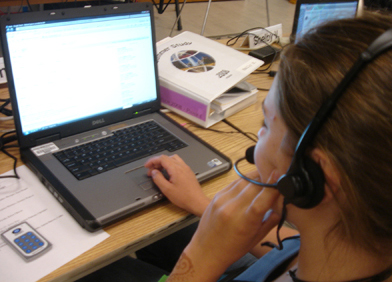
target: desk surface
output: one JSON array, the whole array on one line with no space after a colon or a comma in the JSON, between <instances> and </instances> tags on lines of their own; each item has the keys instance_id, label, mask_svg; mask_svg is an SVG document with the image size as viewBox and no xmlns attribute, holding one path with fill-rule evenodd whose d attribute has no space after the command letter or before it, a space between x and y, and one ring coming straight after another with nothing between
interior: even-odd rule
<instances>
[{"instance_id":1,"label":"desk surface","mask_svg":"<svg viewBox=\"0 0 392 282\"><path fill-rule=\"evenodd\" d=\"M178 208L165 200L104 229L110 236L109 238L73 260L38 281L71 281L79 278L143 247L197 220L197 218ZM244 155L246 148L255 144L252 140L240 133L219 133L197 127L192 123L173 113L167 114L180 123L186 123L185 127L210 144L228 156L233 162ZM257 103L226 119L244 131L256 134L260 127L262 118L261 103L267 93L266 91L259 91ZM233 169L228 172L216 178L201 184L204 192L210 199L219 191L238 178ZM273 80L265 74L251 75L248 81L261 88L269 88ZM12 169L12 160L3 154L0 154L0 174ZM225 122L219 122L210 129L228 132L236 131ZM1 122L1 129L13 128L13 121ZM8 98L8 89L0 89L0 98ZM18 165L22 165L17 148L8 151L19 158ZM246 164L242 167L244 172L255 169L251 166ZM249 123L249 119L255 122Z\"/></svg>"}]
</instances>

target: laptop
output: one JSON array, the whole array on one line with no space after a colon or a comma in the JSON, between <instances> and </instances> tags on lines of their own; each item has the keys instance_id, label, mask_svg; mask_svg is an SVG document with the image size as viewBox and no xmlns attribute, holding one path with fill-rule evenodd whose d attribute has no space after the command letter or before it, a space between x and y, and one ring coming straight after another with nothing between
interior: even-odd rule
<instances>
[{"instance_id":1,"label":"laptop","mask_svg":"<svg viewBox=\"0 0 392 282\"><path fill-rule=\"evenodd\" d=\"M297 0L295 12L292 32L290 38L292 42L296 42L299 38L309 30L314 27L327 21L336 20L346 18L352 18L356 16L359 4L359 0Z\"/></svg>"},{"instance_id":2,"label":"laptop","mask_svg":"<svg viewBox=\"0 0 392 282\"><path fill-rule=\"evenodd\" d=\"M160 98L156 57L153 6L149 3L123 4L36 12L8 15L1 17L1 36L8 83L22 159L81 226L91 232L98 230L162 199L163 195L148 176L144 164L150 157L162 154L178 154L192 169L201 183L231 169L231 160L160 112Z\"/></svg>"}]
</instances>

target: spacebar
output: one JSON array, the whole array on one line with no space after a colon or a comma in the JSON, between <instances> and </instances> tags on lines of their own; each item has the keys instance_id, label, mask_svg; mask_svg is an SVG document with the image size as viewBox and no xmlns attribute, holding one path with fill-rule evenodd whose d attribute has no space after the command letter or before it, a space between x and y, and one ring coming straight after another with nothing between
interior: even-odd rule
<instances>
[{"instance_id":1,"label":"spacebar","mask_svg":"<svg viewBox=\"0 0 392 282\"><path fill-rule=\"evenodd\" d=\"M134 154L125 156L120 159L114 161L114 164L117 166L121 166L133 161L135 161L144 157L149 156L149 153L147 152L141 152Z\"/></svg>"}]
</instances>

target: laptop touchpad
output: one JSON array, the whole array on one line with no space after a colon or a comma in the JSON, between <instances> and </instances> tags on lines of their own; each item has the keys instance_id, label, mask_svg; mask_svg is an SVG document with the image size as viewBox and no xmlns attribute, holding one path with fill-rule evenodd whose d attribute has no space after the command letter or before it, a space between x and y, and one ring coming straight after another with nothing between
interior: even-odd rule
<instances>
[{"instance_id":1,"label":"laptop touchpad","mask_svg":"<svg viewBox=\"0 0 392 282\"><path fill-rule=\"evenodd\" d=\"M139 167L135 168L125 172L126 175L130 178L131 182L135 183L136 184L141 188L144 190L148 190L154 187L155 187L155 185L150 177L147 176L146 169L143 165Z\"/></svg>"}]
</instances>

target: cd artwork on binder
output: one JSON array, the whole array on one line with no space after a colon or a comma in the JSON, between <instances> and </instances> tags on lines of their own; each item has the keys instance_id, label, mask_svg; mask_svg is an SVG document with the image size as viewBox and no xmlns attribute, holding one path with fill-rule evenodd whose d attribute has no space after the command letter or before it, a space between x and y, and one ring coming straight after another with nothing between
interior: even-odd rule
<instances>
[{"instance_id":1,"label":"cd artwork on binder","mask_svg":"<svg viewBox=\"0 0 392 282\"><path fill-rule=\"evenodd\" d=\"M181 70L186 72L197 73L205 72L209 71L213 69L215 65L215 59L211 56L205 53L194 50L183 50L176 53L172 54L171 59L172 64L177 68Z\"/></svg>"}]
</instances>

